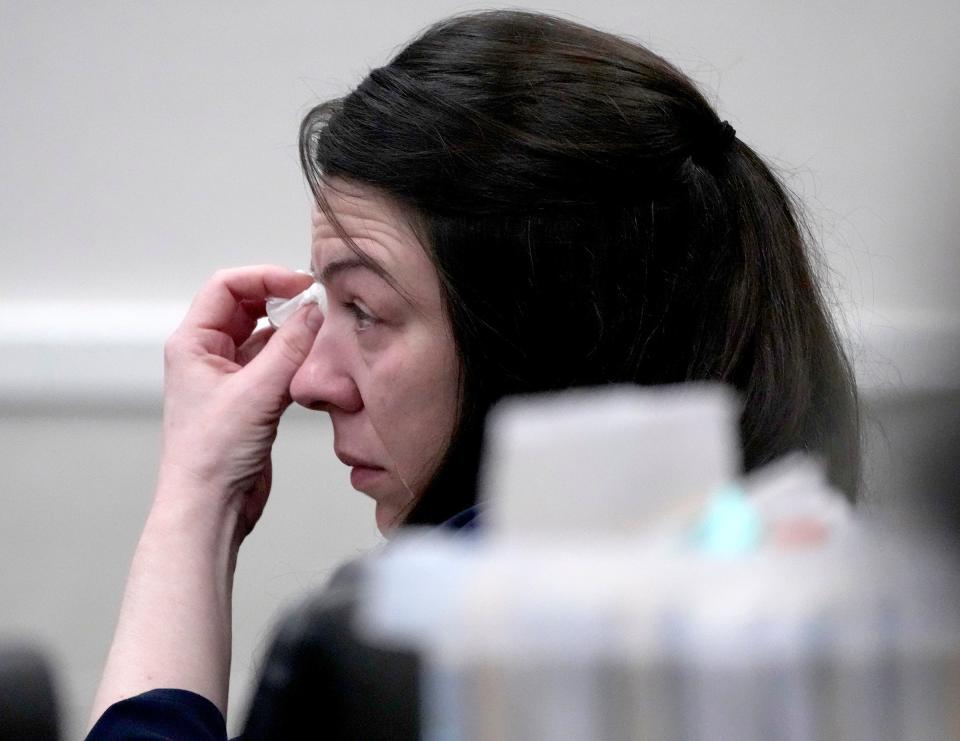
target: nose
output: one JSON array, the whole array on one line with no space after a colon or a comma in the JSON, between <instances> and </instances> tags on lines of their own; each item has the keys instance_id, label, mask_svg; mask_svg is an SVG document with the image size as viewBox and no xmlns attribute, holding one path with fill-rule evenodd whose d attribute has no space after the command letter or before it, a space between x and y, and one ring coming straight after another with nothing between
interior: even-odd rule
<instances>
[{"instance_id":1,"label":"nose","mask_svg":"<svg viewBox=\"0 0 960 741\"><path fill-rule=\"evenodd\" d=\"M324 331L328 328L326 321L318 333L308 356L292 379L290 386L290 394L293 401L309 409L329 412L337 410L350 413L360 411L363 407L363 401L358 388L350 371L348 360L342 351L338 352L336 346L329 333Z\"/></svg>"}]
</instances>

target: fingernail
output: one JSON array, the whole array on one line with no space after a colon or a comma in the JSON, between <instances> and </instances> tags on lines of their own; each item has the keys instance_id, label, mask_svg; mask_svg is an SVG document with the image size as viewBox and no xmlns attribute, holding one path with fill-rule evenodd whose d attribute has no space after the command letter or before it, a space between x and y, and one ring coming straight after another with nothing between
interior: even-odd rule
<instances>
[{"instance_id":1,"label":"fingernail","mask_svg":"<svg viewBox=\"0 0 960 741\"><path fill-rule=\"evenodd\" d=\"M307 326L314 333L318 332L322 325L324 320L324 315L318 304L312 303L307 306L307 308L304 320Z\"/></svg>"}]
</instances>

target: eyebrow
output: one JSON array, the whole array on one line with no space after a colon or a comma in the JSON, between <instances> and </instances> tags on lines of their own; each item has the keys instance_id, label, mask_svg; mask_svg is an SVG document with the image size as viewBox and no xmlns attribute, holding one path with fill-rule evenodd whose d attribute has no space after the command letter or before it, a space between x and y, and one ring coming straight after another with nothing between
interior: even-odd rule
<instances>
[{"instance_id":1,"label":"eyebrow","mask_svg":"<svg viewBox=\"0 0 960 741\"><path fill-rule=\"evenodd\" d=\"M325 285L336 278L340 274L346 271L362 268L368 270L379 277L401 296L404 301L412 307L416 304L411 294L400 286L395 278L383 267L381 263L357 248L348 237L345 241L353 252L352 256L333 260L325 266L318 276L315 265L311 255L310 270L316 280Z\"/></svg>"},{"instance_id":2,"label":"eyebrow","mask_svg":"<svg viewBox=\"0 0 960 741\"><path fill-rule=\"evenodd\" d=\"M371 259L358 256L350 257L332 261L325 266L318 277L311 262L311 271L319 282L325 284L336 279L337 276L347 271L357 269L367 269L392 284L393 282L381 265Z\"/></svg>"}]
</instances>

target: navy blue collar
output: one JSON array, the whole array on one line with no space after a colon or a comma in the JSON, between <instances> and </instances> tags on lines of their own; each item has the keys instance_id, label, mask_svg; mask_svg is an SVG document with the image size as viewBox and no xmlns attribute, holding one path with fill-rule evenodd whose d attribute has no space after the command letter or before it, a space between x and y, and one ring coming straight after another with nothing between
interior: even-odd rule
<instances>
[{"instance_id":1,"label":"navy blue collar","mask_svg":"<svg viewBox=\"0 0 960 741\"><path fill-rule=\"evenodd\" d=\"M465 532L469 532L479 530L482 524L481 511L481 505L475 504L457 514L440 524L441 528Z\"/></svg>"}]
</instances>

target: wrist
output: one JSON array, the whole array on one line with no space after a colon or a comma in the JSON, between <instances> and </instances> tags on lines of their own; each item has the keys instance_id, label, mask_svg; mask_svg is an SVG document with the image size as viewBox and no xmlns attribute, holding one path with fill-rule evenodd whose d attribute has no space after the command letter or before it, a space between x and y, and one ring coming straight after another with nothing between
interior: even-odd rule
<instances>
[{"instance_id":1,"label":"wrist","mask_svg":"<svg viewBox=\"0 0 960 741\"><path fill-rule=\"evenodd\" d=\"M193 547L200 547L210 553L227 552L234 556L248 528L242 517L242 495L231 490L228 486L204 479L188 469L166 462L161 464L158 474L156 490L147 525L168 537L190 542Z\"/></svg>"}]
</instances>

